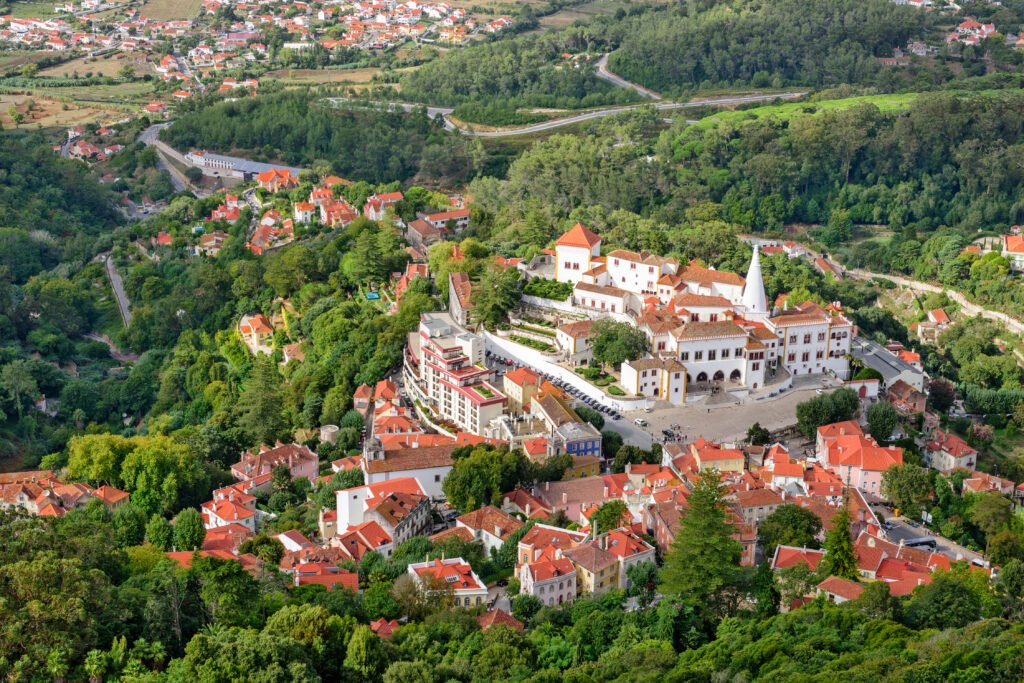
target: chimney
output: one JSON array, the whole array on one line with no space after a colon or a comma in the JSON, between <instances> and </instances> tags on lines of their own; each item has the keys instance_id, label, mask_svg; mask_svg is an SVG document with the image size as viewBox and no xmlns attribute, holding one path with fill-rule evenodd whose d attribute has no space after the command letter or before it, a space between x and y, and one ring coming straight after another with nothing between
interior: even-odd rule
<instances>
[{"instance_id":1,"label":"chimney","mask_svg":"<svg viewBox=\"0 0 1024 683\"><path fill-rule=\"evenodd\" d=\"M528 501L525 507L525 514L528 519L530 517L531 509L531 505Z\"/></svg>"},{"instance_id":2,"label":"chimney","mask_svg":"<svg viewBox=\"0 0 1024 683\"><path fill-rule=\"evenodd\" d=\"M494 528L494 535L500 538L503 536L503 528L499 525L495 525Z\"/></svg>"},{"instance_id":3,"label":"chimney","mask_svg":"<svg viewBox=\"0 0 1024 683\"><path fill-rule=\"evenodd\" d=\"M564 506L568 503L568 499L567 492L563 492L562 495L562 502Z\"/></svg>"},{"instance_id":4,"label":"chimney","mask_svg":"<svg viewBox=\"0 0 1024 683\"><path fill-rule=\"evenodd\" d=\"M544 489L546 491L548 491L550 487L550 482L548 481L549 482L545 482Z\"/></svg>"},{"instance_id":5,"label":"chimney","mask_svg":"<svg viewBox=\"0 0 1024 683\"><path fill-rule=\"evenodd\" d=\"M609 487L604 485L603 490L603 498L606 499L609 497Z\"/></svg>"}]
</instances>

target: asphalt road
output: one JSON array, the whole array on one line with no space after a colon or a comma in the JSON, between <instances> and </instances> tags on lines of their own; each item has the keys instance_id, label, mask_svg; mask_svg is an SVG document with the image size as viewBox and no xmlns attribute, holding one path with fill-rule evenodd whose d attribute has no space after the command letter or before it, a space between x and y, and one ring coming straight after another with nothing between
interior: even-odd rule
<instances>
[{"instance_id":1,"label":"asphalt road","mask_svg":"<svg viewBox=\"0 0 1024 683\"><path fill-rule=\"evenodd\" d=\"M926 537L933 538L936 542L937 549L952 560L982 560L981 554L970 550L942 536L930 532L922 526L916 527L911 527L903 517L893 517L891 511L882 506L871 506L877 514L881 514L887 522L891 523L892 528L886 530L886 538L893 543Z\"/></svg>"},{"instance_id":2,"label":"asphalt road","mask_svg":"<svg viewBox=\"0 0 1024 683\"><path fill-rule=\"evenodd\" d=\"M477 137L494 138L532 134L582 122L619 114L652 105L648 104L628 105L601 109L518 128L498 131L471 131L456 126L449 120L452 108L435 107L414 103L367 102L348 98L327 98L327 101L339 103L352 102L385 106L410 111L419 107L425 107L428 114L433 118L439 115L444 118L446 129ZM804 96L807 92L795 92L709 98L705 98L683 102L658 102L653 105L656 110L694 109L708 106L723 106L772 101L776 99L789 100Z\"/></svg>"},{"instance_id":3,"label":"asphalt road","mask_svg":"<svg viewBox=\"0 0 1024 683\"><path fill-rule=\"evenodd\" d=\"M662 98L659 93L627 80L608 70L607 66L608 54L604 54L599 60L596 65L596 74L599 78L619 87L632 89L644 96L654 100L661 100Z\"/></svg>"},{"instance_id":4,"label":"asphalt road","mask_svg":"<svg viewBox=\"0 0 1024 683\"><path fill-rule=\"evenodd\" d=\"M113 262L109 253L100 256L103 261L124 323L126 327L130 324L132 317L129 300L123 286L123 282Z\"/></svg>"}]
</instances>

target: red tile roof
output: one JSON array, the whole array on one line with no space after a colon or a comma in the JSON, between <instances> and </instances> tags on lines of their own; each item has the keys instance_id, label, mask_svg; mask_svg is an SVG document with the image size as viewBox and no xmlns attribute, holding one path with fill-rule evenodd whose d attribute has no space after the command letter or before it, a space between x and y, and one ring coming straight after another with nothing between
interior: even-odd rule
<instances>
[{"instance_id":1,"label":"red tile roof","mask_svg":"<svg viewBox=\"0 0 1024 683\"><path fill-rule=\"evenodd\" d=\"M565 233L555 242L556 246L576 247L590 249L600 244L601 238L593 232L580 223L576 223L570 230Z\"/></svg>"}]
</instances>

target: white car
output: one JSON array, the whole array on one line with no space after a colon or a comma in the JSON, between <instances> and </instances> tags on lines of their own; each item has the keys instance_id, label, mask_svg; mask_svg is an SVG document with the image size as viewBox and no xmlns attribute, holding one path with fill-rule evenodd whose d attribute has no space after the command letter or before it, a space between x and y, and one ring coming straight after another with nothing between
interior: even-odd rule
<instances>
[{"instance_id":1,"label":"white car","mask_svg":"<svg viewBox=\"0 0 1024 683\"><path fill-rule=\"evenodd\" d=\"M634 420L634 424L640 427L645 427L648 425L648 421L642 418L637 418Z\"/></svg>"}]
</instances>

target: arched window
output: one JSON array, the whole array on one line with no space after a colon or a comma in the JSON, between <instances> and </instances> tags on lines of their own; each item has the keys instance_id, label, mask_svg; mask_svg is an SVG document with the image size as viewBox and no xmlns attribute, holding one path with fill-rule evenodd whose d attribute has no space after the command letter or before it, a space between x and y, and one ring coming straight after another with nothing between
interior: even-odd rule
<instances>
[{"instance_id":1,"label":"arched window","mask_svg":"<svg viewBox=\"0 0 1024 683\"><path fill-rule=\"evenodd\" d=\"M707 374L704 372L700 372L697 376L697 382L706 382L707 380Z\"/></svg>"},{"instance_id":2,"label":"arched window","mask_svg":"<svg viewBox=\"0 0 1024 683\"><path fill-rule=\"evenodd\" d=\"M730 380L735 381L739 381L741 378L741 373L739 369L735 369L731 372L730 376Z\"/></svg>"},{"instance_id":3,"label":"arched window","mask_svg":"<svg viewBox=\"0 0 1024 683\"><path fill-rule=\"evenodd\" d=\"M716 371L713 377L714 382L715 381L720 381L724 380L724 375L723 371L719 370L720 371Z\"/></svg>"}]
</instances>

